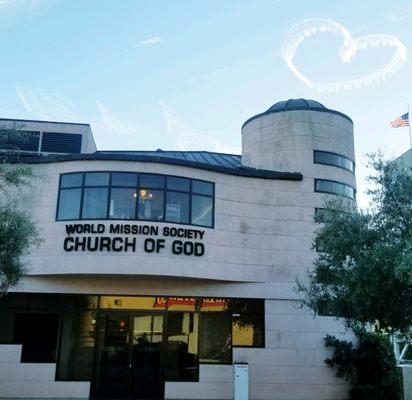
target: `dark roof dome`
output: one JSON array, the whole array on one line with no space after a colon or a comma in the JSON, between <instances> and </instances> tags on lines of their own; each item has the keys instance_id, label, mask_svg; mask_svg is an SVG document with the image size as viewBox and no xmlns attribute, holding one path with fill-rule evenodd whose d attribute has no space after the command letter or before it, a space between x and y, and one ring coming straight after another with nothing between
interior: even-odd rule
<instances>
[{"instance_id":1,"label":"dark roof dome","mask_svg":"<svg viewBox=\"0 0 412 400\"><path fill-rule=\"evenodd\" d=\"M290 99L285 101L281 101L276 103L267 110L267 112L275 112L293 110L319 109L327 109L324 105L316 101L301 98L299 99Z\"/></svg>"},{"instance_id":2,"label":"dark roof dome","mask_svg":"<svg viewBox=\"0 0 412 400\"><path fill-rule=\"evenodd\" d=\"M291 99L283 101L278 102L273 105L266 111L250 118L243 124L242 128L248 123L255 119L260 117L266 115L274 113L301 110L316 111L327 112L335 114L342 116L352 122L351 118L344 114L338 111L333 110L326 107L321 103L314 100L300 98L298 99Z\"/></svg>"}]
</instances>

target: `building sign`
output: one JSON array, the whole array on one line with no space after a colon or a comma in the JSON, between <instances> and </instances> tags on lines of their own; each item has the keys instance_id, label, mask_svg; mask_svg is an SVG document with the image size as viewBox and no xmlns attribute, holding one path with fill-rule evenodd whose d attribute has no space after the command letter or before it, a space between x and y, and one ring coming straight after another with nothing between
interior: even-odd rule
<instances>
[{"instance_id":1,"label":"building sign","mask_svg":"<svg viewBox=\"0 0 412 400\"><path fill-rule=\"evenodd\" d=\"M67 237L64 240L63 247L66 252L137 252L139 248L147 253L163 253L169 251L176 255L197 256L203 256L205 251L205 247L203 242L205 231L198 229L169 226L156 226L140 224L111 224L107 226L103 224L66 224L65 228Z\"/></svg>"},{"instance_id":2,"label":"building sign","mask_svg":"<svg viewBox=\"0 0 412 400\"><path fill-rule=\"evenodd\" d=\"M174 306L186 307L195 309L197 300L192 297L168 297L170 298L162 297L156 297L155 301L154 308L166 308L166 304L170 308ZM202 298L200 301L200 311L227 311L229 308L229 303L227 299L219 298Z\"/></svg>"}]
</instances>

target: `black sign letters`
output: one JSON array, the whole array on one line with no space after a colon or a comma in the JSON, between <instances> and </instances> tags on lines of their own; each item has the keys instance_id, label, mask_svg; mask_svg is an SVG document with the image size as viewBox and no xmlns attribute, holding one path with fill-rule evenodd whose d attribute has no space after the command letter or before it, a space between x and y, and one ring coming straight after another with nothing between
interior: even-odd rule
<instances>
[{"instance_id":1,"label":"black sign letters","mask_svg":"<svg viewBox=\"0 0 412 400\"><path fill-rule=\"evenodd\" d=\"M141 247L145 253L159 253L169 251L173 254L177 255L194 256L198 257L204 255L205 251L205 247L201 240L203 240L205 232L204 230L166 226L159 230L159 226L132 224L110 224L108 227L103 224L69 224L65 225L67 237L63 241L63 249L68 252L75 252L79 251L84 252L134 252L138 251L140 240L139 236L146 236ZM172 238L169 243L168 238Z\"/></svg>"}]
</instances>

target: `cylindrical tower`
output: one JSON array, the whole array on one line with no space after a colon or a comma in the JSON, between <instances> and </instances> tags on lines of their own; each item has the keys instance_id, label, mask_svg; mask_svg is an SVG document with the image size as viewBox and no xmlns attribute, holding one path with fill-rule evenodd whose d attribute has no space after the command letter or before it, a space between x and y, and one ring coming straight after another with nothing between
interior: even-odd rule
<instances>
[{"instance_id":1,"label":"cylindrical tower","mask_svg":"<svg viewBox=\"0 0 412 400\"><path fill-rule=\"evenodd\" d=\"M354 172L355 164L353 124L352 120L343 113L329 109L317 101L302 99L291 99L276 103L266 111L247 120L242 127L242 164L247 167L258 169L272 170L286 172L301 172L305 178L315 178L315 191L343 195L354 199L356 182ZM340 182L349 187L338 186ZM350 192L353 188L353 197Z\"/></svg>"}]
</instances>

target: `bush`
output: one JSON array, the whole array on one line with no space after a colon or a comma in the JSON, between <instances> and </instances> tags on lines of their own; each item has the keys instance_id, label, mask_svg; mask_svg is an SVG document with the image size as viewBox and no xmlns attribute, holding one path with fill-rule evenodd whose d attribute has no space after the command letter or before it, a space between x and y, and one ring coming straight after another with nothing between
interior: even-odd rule
<instances>
[{"instance_id":1,"label":"bush","mask_svg":"<svg viewBox=\"0 0 412 400\"><path fill-rule=\"evenodd\" d=\"M326 364L332 367L337 367L336 376L343 378L351 382L353 386L350 392L350 400L402 400L402 390L400 374L396 366L396 362L391 343L387 335L362 331L356 333L359 339L359 343L356 349L351 342L340 340L328 334L325 339L325 347L333 346L335 350L332 357L325 360Z\"/></svg>"}]
</instances>

